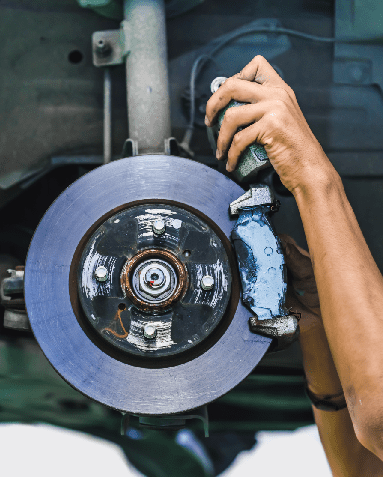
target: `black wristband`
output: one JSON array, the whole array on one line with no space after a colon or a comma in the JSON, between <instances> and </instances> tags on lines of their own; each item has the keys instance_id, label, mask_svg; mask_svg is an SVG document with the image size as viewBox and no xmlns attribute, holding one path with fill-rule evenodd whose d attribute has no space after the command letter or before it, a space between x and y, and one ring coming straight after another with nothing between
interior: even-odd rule
<instances>
[{"instance_id":1,"label":"black wristband","mask_svg":"<svg viewBox=\"0 0 384 477\"><path fill-rule=\"evenodd\" d=\"M335 395L327 395L321 398L313 393L309 389L307 385L305 389L308 397L311 401L315 408L325 411L337 411L346 408L347 404L343 392Z\"/></svg>"}]
</instances>

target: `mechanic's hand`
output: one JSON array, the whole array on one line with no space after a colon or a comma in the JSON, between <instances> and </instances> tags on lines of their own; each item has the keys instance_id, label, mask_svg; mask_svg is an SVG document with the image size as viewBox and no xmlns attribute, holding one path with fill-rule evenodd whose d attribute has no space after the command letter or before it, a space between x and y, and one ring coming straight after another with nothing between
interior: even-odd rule
<instances>
[{"instance_id":1,"label":"mechanic's hand","mask_svg":"<svg viewBox=\"0 0 384 477\"><path fill-rule=\"evenodd\" d=\"M320 310L320 306L314 274L309 253L298 246L291 236L281 234L279 237L281 241L286 264L288 271L288 286L286 298L286 308L302 315L299 321L300 333L299 338L302 351L304 368L308 385L313 392L320 395L338 394L342 388L332 357L323 325Z\"/></svg>"},{"instance_id":2,"label":"mechanic's hand","mask_svg":"<svg viewBox=\"0 0 384 477\"><path fill-rule=\"evenodd\" d=\"M292 193L314 182L318 183L323 178L327 180L329 171L333 169L322 148L310 129L298 105L294 92L281 78L264 57L256 56L240 73L228 79L208 101L206 109L206 125L211 126L217 121L217 113L233 100L250 104L228 109L225 114L218 137L216 157L220 160L228 157L227 170L231 172L235 170L239 157L248 145L256 142L264 146L273 167L279 175L282 182ZM237 133L239 127L245 128Z\"/></svg>"}]
</instances>

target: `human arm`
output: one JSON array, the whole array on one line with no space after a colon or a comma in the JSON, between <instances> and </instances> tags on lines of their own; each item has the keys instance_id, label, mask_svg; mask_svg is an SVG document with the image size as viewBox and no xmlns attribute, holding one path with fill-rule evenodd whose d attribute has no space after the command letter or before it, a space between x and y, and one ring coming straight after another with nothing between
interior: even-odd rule
<instances>
[{"instance_id":1,"label":"human arm","mask_svg":"<svg viewBox=\"0 0 384 477\"><path fill-rule=\"evenodd\" d=\"M278 75L263 57L256 57L242 72L226 81L207 103L207 125L213 125L218 113L232 99L249 104L227 110L221 127L217 144L219 160L228 157L227 170L234 170L241 153L250 143L257 142L264 145L269 158L284 185L291 191L296 200L304 227L319 294L321 313L327 340L346 399L354 430L360 443L382 459L382 278L369 250L347 198L340 178L311 131L298 105L293 91ZM236 132L241 125L245 129Z\"/></svg>"},{"instance_id":2,"label":"human arm","mask_svg":"<svg viewBox=\"0 0 384 477\"><path fill-rule=\"evenodd\" d=\"M382 458L382 361L382 278L370 253L341 184L335 183L328 188L328 192L312 190L298 194L296 198L303 222L318 287L324 326L334 361L343 387L356 435L362 444L377 455Z\"/></svg>"},{"instance_id":3,"label":"human arm","mask_svg":"<svg viewBox=\"0 0 384 477\"><path fill-rule=\"evenodd\" d=\"M298 246L290 236L280 235L288 271L288 290L286 304L289 309L301 315L299 322L300 330L300 342L303 358L303 363L308 389L318 397L338 395L342 389L340 381L330 352L321 317L315 280L309 254ZM356 437L348 410L344 408L337 411L328 411L320 410L313 406L314 415L323 447L334 477L354 477L367 476L374 477L383 475L382 461L360 444Z\"/></svg>"}]
</instances>

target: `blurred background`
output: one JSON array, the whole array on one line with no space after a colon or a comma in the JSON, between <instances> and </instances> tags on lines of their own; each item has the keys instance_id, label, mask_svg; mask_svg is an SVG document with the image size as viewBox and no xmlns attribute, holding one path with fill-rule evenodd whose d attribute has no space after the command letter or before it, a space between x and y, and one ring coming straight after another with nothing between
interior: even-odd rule
<instances>
[{"instance_id":1,"label":"blurred background","mask_svg":"<svg viewBox=\"0 0 384 477\"><path fill-rule=\"evenodd\" d=\"M295 92L308 123L343 180L344 187L375 260L382 270L382 1L373 0L245 0L237 3L229 0L165 0L172 135L178 143L178 154L225 173L225 165L215 160L204 123L205 106L210 94L210 82L217 76L232 76L257 54L264 55ZM86 472L96 476L118 470L122 475L175 476L232 476L293 474L308 475L330 476L313 421L311 406L304 392L300 350L297 342L284 352L267 354L249 377L229 393L208 406L210 436L205 439L201 423L192 422L186 429L167 432L141 428L133 418L120 434L121 414L81 395L58 376L44 356L30 331L24 313L4 320L5 300L0 315L0 440L6 475L19 475L32 469L42 476ZM34 230L51 203L73 182L103 163L104 70L94 66L91 36L96 31L117 30L123 17L121 0L8 0L0 2L0 279L8 276L7 269L23 266ZM117 64L109 68L111 92L112 159L120 159L127 133L125 65ZM272 187L282 207L274 217L276 232L289 234L306 249L305 237L294 198L271 169L260 175L260 181Z\"/></svg>"},{"instance_id":2,"label":"blurred background","mask_svg":"<svg viewBox=\"0 0 384 477\"><path fill-rule=\"evenodd\" d=\"M0 428L0 441L3 451L2 467L4 472L14 475L23 475L28 472L38 472L41 477L48 477L54 472L57 477L65 477L71 474L76 475L91 474L95 477L103 477L107 472L129 477L138 477L144 475L132 466L120 448L110 442L73 431L65 430L41 424L37 425L3 424ZM238 455L232 464L220 475L224 477L252 477L256 475L265 475L276 477L284 473L290 475L292 471L296 477L307 477L310 468L311 477L327 477L332 475L321 446L316 426L312 425L293 431L263 431L257 435L257 446ZM187 439L189 432L184 430L179 434ZM23 458L20 460L20 448L23 448ZM158 468L158 475L164 475ZM185 475L180 473L174 475Z\"/></svg>"}]
</instances>

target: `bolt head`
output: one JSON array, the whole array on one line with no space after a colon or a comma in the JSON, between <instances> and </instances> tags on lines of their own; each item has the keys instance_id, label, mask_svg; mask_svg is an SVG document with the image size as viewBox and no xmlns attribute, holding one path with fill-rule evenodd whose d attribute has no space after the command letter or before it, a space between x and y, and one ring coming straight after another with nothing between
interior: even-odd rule
<instances>
[{"instance_id":1,"label":"bolt head","mask_svg":"<svg viewBox=\"0 0 384 477\"><path fill-rule=\"evenodd\" d=\"M108 270L103 266L101 266L97 268L94 273L96 280L100 282L104 282L108 280Z\"/></svg>"},{"instance_id":2,"label":"bolt head","mask_svg":"<svg viewBox=\"0 0 384 477\"><path fill-rule=\"evenodd\" d=\"M152 227L153 233L156 235L162 235L165 231L165 224L164 220L160 219L158 219L153 222Z\"/></svg>"},{"instance_id":3,"label":"bolt head","mask_svg":"<svg viewBox=\"0 0 384 477\"><path fill-rule=\"evenodd\" d=\"M202 289L206 291L212 290L214 287L214 279L212 276L208 275L205 275L201 280L200 284Z\"/></svg>"},{"instance_id":4,"label":"bolt head","mask_svg":"<svg viewBox=\"0 0 384 477\"><path fill-rule=\"evenodd\" d=\"M148 339L152 339L156 337L157 333L157 331L156 327L152 324L146 324L143 329L143 333L144 337Z\"/></svg>"},{"instance_id":5,"label":"bolt head","mask_svg":"<svg viewBox=\"0 0 384 477\"><path fill-rule=\"evenodd\" d=\"M99 57L103 57L108 56L111 52L111 45L103 39L99 39L96 44L96 53Z\"/></svg>"}]
</instances>

